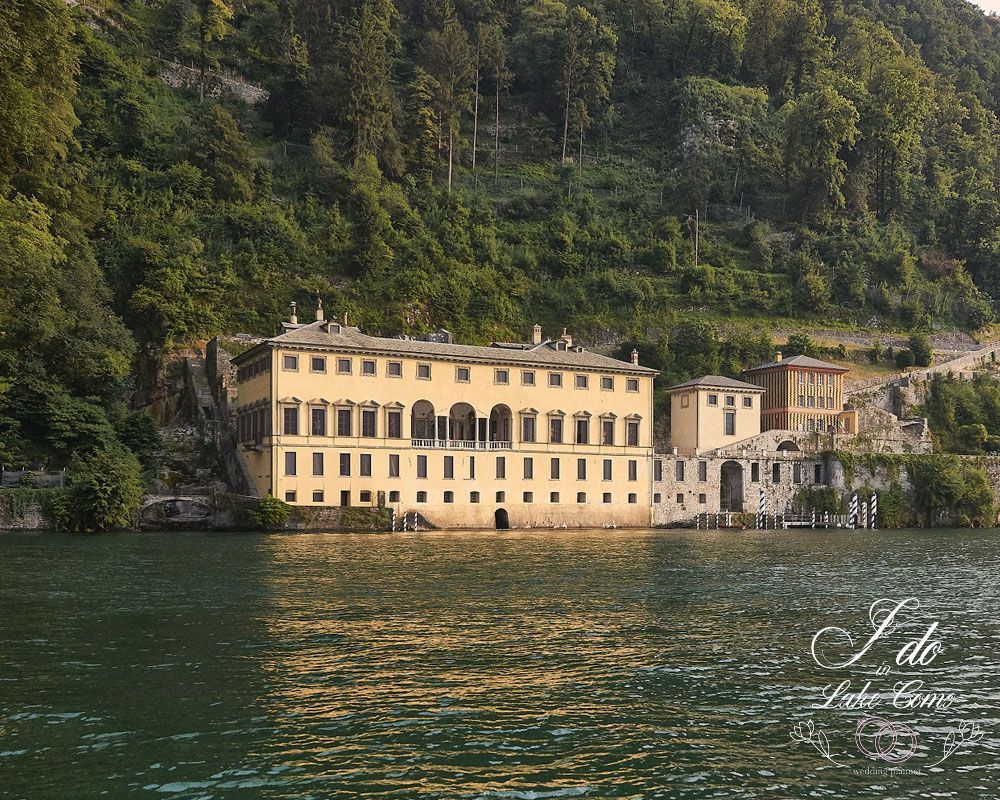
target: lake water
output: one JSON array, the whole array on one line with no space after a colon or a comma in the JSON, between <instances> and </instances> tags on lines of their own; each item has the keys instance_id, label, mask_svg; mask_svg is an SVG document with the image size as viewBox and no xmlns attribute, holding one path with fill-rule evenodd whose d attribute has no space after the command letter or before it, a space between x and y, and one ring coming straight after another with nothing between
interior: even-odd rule
<instances>
[{"instance_id":1,"label":"lake water","mask_svg":"<svg viewBox=\"0 0 1000 800\"><path fill-rule=\"evenodd\" d=\"M533 531L504 533L381 535L136 534L99 536L0 535L0 796L7 798L548 798L997 797L1000 793L998 638L1000 631L1000 534L980 531L880 532ZM871 668L830 676L809 655L812 636L832 624L868 636L868 606L878 598L919 597L914 632L937 620L942 650L932 664L895 673L920 675L928 689L953 691L958 698L949 709L910 711L880 707L879 717L907 724L917 745L902 774L859 753L854 732L863 711L813 708L825 684L872 674ZM984 738L966 743L938 767L926 767L960 721L977 721ZM789 733L808 719L825 731L838 767ZM892 686L895 675L870 680Z\"/></svg>"}]
</instances>

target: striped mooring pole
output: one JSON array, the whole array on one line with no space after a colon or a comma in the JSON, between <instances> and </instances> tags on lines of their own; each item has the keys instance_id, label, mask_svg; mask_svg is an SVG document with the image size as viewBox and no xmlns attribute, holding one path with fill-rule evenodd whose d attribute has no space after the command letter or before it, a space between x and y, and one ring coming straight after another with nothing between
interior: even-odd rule
<instances>
[{"instance_id":1,"label":"striped mooring pole","mask_svg":"<svg viewBox=\"0 0 1000 800\"><path fill-rule=\"evenodd\" d=\"M816 527L816 512L815 508L812 509L811 518L811 528L815 529Z\"/></svg>"},{"instance_id":2,"label":"striped mooring pole","mask_svg":"<svg viewBox=\"0 0 1000 800\"><path fill-rule=\"evenodd\" d=\"M857 528L858 520L858 497L856 492L851 496L849 511L849 527L853 528Z\"/></svg>"},{"instance_id":3,"label":"striped mooring pole","mask_svg":"<svg viewBox=\"0 0 1000 800\"><path fill-rule=\"evenodd\" d=\"M867 529L868 527L868 503L863 498L860 502L860 514L861 518L860 527Z\"/></svg>"},{"instance_id":4,"label":"striped mooring pole","mask_svg":"<svg viewBox=\"0 0 1000 800\"><path fill-rule=\"evenodd\" d=\"M823 518L824 526L825 528L829 528L829 511L824 511L823 514Z\"/></svg>"},{"instance_id":5,"label":"striped mooring pole","mask_svg":"<svg viewBox=\"0 0 1000 800\"><path fill-rule=\"evenodd\" d=\"M766 497L764 489L760 487L756 522L756 527L758 530L766 528Z\"/></svg>"},{"instance_id":6,"label":"striped mooring pole","mask_svg":"<svg viewBox=\"0 0 1000 800\"><path fill-rule=\"evenodd\" d=\"M870 499L871 508L870 519L870 525L872 529L877 529L877 494L873 492Z\"/></svg>"}]
</instances>

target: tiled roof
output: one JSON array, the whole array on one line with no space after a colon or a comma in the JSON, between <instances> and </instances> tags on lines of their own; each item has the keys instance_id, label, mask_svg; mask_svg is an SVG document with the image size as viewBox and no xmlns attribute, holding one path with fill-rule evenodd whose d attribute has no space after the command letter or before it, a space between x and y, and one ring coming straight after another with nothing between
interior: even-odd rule
<instances>
[{"instance_id":1,"label":"tiled roof","mask_svg":"<svg viewBox=\"0 0 1000 800\"><path fill-rule=\"evenodd\" d=\"M314 322L290 329L264 342L259 347L282 345L312 347L337 351L437 358L567 369L576 368L656 376L656 370L622 361L590 351L569 349L558 350L555 342L525 350L502 346L498 347L482 346L372 336L362 333L357 327L341 326L334 322ZM245 360L251 351L240 355L239 360Z\"/></svg>"},{"instance_id":2,"label":"tiled roof","mask_svg":"<svg viewBox=\"0 0 1000 800\"><path fill-rule=\"evenodd\" d=\"M712 375L706 375L699 378L695 379L670 387L667 392L689 388L700 387L737 390L744 391L755 391L764 392L763 388L757 385L722 376Z\"/></svg>"},{"instance_id":3,"label":"tiled roof","mask_svg":"<svg viewBox=\"0 0 1000 800\"><path fill-rule=\"evenodd\" d=\"M750 372L777 367L788 366L794 366L808 368L831 370L847 373L850 369L804 355L797 355L791 357L762 364L746 370L743 372Z\"/></svg>"}]
</instances>

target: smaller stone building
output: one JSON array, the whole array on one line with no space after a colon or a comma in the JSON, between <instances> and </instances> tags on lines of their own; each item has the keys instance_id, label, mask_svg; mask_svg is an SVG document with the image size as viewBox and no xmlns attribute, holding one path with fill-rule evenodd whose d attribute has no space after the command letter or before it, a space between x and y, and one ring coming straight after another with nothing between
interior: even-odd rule
<instances>
[{"instance_id":1,"label":"smaller stone building","mask_svg":"<svg viewBox=\"0 0 1000 800\"><path fill-rule=\"evenodd\" d=\"M756 512L762 488L768 513L783 513L790 507L797 493L804 488L828 486L830 479L830 471L816 434L800 434L784 431L770 431L739 443L696 455L677 453L657 453L654 458L653 509L653 525L667 525L691 522L698 514Z\"/></svg>"}]
</instances>

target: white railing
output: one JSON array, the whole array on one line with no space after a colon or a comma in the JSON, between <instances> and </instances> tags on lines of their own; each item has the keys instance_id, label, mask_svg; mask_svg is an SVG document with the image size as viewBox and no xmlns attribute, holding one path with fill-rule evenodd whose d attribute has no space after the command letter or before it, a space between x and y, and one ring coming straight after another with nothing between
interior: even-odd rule
<instances>
[{"instance_id":1,"label":"white railing","mask_svg":"<svg viewBox=\"0 0 1000 800\"><path fill-rule=\"evenodd\" d=\"M506 441L448 440L411 438L411 447L422 449L449 449L472 450L511 450L512 442Z\"/></svg>"}]
</instances>

